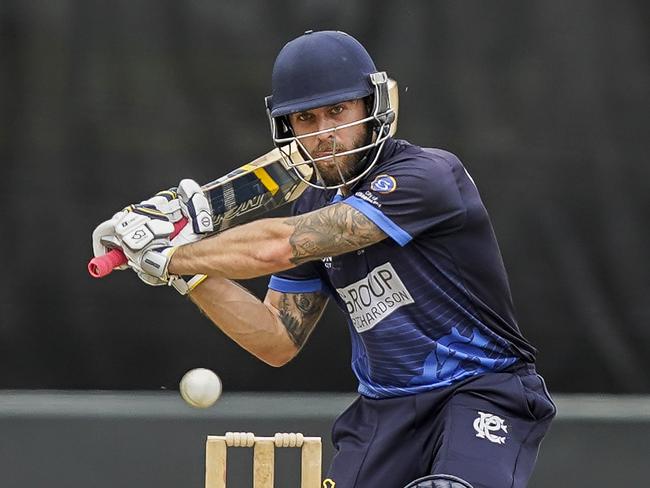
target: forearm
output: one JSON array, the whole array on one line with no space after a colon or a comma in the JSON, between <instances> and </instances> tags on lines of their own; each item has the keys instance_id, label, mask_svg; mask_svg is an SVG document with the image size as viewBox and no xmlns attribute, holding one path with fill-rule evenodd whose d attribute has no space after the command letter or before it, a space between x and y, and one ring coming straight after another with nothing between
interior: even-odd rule
<instances>
[{"instance_id":1,"label":"forearm","mask_svg":"<svg viewBox=\"0 0 650 488\"><path fill-rule=\"evenodd\" d=\"M231 279L248 279L274 273L295 266L290 260L292 256L289 240L293 227L284 223L282 219L273 218L261 220L234 228L222 233L195 243L180 247L174 254L169 266L169 273L178 275L199 274L224 277Z\"/></svg>"},{"instance_id":2,"label":"forearm","mask_svg":"<svg viewBox=\"0 0 650 488\"><path fill-rule=\"evenodd\" d=\"M336 256L362 248L385 239L387 235L364 215L349 205L338 203L315 211L287 218L262 219L226 231L210 238L178 248L172 257L168 269L169 273L177 275L200 274L236 279L248 279L278 272L306 262L330 256Z\"/></svg>"},{"instance_id":3,"label":"forearm","mask_svg":"<svg viewBox=\"0 0 650 488\"><path fill-rule=\"evenodd\" d=\"M190 298L204 313L207 317L229 337L246 350L263 361L273 366L282 366L297 354L298 348L292 341L273 308L264 303L236 283L220 277L209 277L189 294Z\"/></svg>"}]
</instances>

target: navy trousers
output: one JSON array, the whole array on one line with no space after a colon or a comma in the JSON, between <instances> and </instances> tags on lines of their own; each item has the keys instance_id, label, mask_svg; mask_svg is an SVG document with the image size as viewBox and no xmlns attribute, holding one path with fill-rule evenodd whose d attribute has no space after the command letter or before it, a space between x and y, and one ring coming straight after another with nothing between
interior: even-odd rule
<instances>
[{"instance_id":1,"label":"navy trousers","mask_svg":"<svg viewBox=\"0 0 650 488\"><path fill-rule=\"evenodd\" d=\"M507 372L491 373L477 376L448 387L417 395L379 400L360 397L339 416L332 429L332 438L336 451L324 483L326 488L402 488L411 481L429 474L450 474L466 480L476 488L522 488L526 486L533 470L540 444L555 414L556 410L542 379L530 364Z\"/></svg>"}]
</instances>

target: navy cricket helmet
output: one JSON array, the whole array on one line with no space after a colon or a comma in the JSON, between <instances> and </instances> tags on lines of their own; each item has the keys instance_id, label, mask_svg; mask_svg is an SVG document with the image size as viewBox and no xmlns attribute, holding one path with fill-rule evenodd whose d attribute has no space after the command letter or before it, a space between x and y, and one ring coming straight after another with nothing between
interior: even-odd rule
<instances>
[{"instance_id":1,"label":"navy cricket helmet","mask_svg":"<svg viewBox=\"0 0 650 488\"><path fill-rule=\"evenodd\" d=\"M391 123L395 120L395 114L391 107L388 92L388 78L385 72L378 72L372 59L366 49L353 37L341 31L307 31L301 36L287 43L277 56L272 72L272 95L266 97L266 106L274 142L284 156L287 163L303 181L318 188L338 188L353 183L365 175L375 165L384 142L389 136ZM368 157L369 149L375 149L373 160L366 164L362 173L337 185L325 185L305 176L306 172L297 170L299 166L309 165L318 174L318 170L313 163L330 157L313 158L301 142L305 138L368 122L375 132L369 144L336 154L340 156L362 152ZM343 101L372 97L372 108L367 117L346 125L295 137L286 115L337 104ZM296 147L301 149L302 158L291 157Z\"/></svg>"}]
</instances>

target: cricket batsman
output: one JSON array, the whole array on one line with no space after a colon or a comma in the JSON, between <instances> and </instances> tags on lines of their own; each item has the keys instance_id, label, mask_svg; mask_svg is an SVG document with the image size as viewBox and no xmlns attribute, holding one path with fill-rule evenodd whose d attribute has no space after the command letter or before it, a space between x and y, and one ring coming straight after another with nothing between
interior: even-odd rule
<instances>
[{"instance_id":1,"label":"cricket batsman","mask_svg":"<svg viewBox=\"0 0 650 488\"><path fill-rule=\"evenodd\" d=\"M336 452L322 486L332 488L523 488L528 484L542 440L557 410L535 366L536 350L522 334L516 322L507 276L491 223L474 182L457 156L441 149L425 148L388 136L395 117L387 94L386 73L378 71L366 49L350 35L337 31L307 32L286 44L277 56L272 73L272 94L265 100L275 145L282 150L296 143L304 160L313 170L308 189L296 200L290 217L261 219L211 236L206 220L206 200L197 182L183 179L176 192L168 192L117 214L94 230L93 243L96 257L114 246L123 249L130 266L147 285L173 283L195 303L215 325L247 351L273 366L282 366L296 356L310 336L329 300L333 300L346 316L352 344L352 369L358 380L358 398L334 421L332 439ZM270 275L267 295L262 302L234 281ZM178 211L190 219L182 238L169 239Z\"/></svg>"}]
</instances>

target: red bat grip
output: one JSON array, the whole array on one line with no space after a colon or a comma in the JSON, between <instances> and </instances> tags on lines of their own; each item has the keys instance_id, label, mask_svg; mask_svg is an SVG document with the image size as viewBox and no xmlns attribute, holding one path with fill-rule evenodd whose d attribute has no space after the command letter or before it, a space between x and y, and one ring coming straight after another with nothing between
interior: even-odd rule
<instances>
[{"instance_id":1,"label":"red bat grip","mask_svg":"<svg viewBox=\"0 0 650 488\"><path fill-rule=\"evenodd\" d=\"M90 275L95 278L103 278L109 274L117 267L127 263L127 259L121 249L113 249L104 255L95 257L89 261L87 268ZM170 236L170 238L174 238L185 226L187 223L187 218L183 218L174 224L174 230Z\"/></svg>"},{"instance_id":2,"label":"red bat grip","mask_svg":"<svg viewBox=\"0 0 650 488\"><path fill-rule=\"evenodd\" d=\"M91 276L95 278L101 278L106 276L112 272L114 268L127 263L127 259L123 252L119 249L114 249L101 256L95 257L88 262L88 271Z\"/></svg>"}]
</instances>

